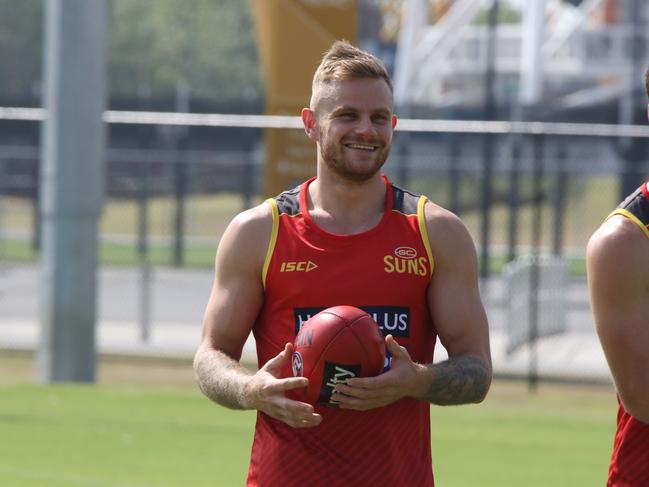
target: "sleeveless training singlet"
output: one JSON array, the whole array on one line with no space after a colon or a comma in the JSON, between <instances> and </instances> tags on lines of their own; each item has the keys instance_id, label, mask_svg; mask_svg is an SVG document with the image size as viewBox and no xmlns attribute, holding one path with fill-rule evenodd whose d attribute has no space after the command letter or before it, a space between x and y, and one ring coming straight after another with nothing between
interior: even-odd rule
<instances>
[{"instance_id":1,"label":"sleeveless training singlet","mask_svg":"<svg viewBox=\"0 0 649 487\"><path fill-rule=\"evenodd\" d=\"M617 428L609 471L607 487L640 487L649 486L649 425L639 421L628 414L618 398L619 406L617 420ZM636 223L649 239L649 192L647 188L647 184L643 184L612 212L609 218L614 215L622 215Z\"/></svg>"},{"instance_id":2,"label":"sleeveless training singlet","mask_svg":"<svg viewBox=\"0 0 649 487\"><path fill-rule=\"evenodd\" d=\"M315 178L268 201L273 211L273 230L263 271L265 302L253 328L260 366L281 352L286 342L292 342L301 325L311 316L327 307L346 304L363 308L378 322L384 334L392 334L399 344L407 348L413 360L420 363L432 362L436 333L428 311L426 293L434 266L423 215L426 199L395 187L384 177L386 188L385 212L379 224L370 230L356 235L338 235L327 232L315 224L307 210L307 187ZM429 404L408 397L387 406L366 411L358 411L316 406L316 411L323 416L322 424L313 428L295 429L258 411L247 485L265 487L317 486L433 487L430 439Z\"/></svg>"}]
</instances>

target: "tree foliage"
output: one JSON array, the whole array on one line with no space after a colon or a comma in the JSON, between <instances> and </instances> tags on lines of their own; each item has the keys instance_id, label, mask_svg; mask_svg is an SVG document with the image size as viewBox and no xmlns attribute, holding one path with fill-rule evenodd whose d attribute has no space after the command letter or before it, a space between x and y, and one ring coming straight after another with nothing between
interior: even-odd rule
<instances>
[{"instance_id":1,"label":"tree foliage","mask_svg":"<svg viewBox=\"0 0 649 487\"><path fill-rule=\"evenodd\" d=\"M257 100L261 98L261 83L253 31L247 2L239 0L112 0L108 45L108 78L111 95L125 100L143 95L174 98L178 83L190 87L192 97L218 103ZM42 78L43 5L46 0L0 0L0 95L4 101L31 99Z\"/></svg>"},{"instance_id":2,"label":"tree foliage","mask_svg":"<svg viewBox=\"0 0 649 487\"><path fill-rule=\"evenodd\" d=\"M23 0L19 2L12 0L0 0L0 98L6 103L13 98L18 102L31 99L39 91L42 67L43 7L43 0Z\"/></svg>"},{"instance_id":3,"label":"tree foliage","mask_svg":"<svg viewBox=\"0 0 649 487\"><path fill-rule=\"evenodd\" d=\"M194 0L190 2L181 0L113 0L110 46L110 82L112 92L121 96L144 91L155 95L174 94L178 83L187 84L191 89L193 97L219 101L228 100L248 100L260 97L260 80L254 40L247 2L239 0Z\"/></svg>"}]
</instances>

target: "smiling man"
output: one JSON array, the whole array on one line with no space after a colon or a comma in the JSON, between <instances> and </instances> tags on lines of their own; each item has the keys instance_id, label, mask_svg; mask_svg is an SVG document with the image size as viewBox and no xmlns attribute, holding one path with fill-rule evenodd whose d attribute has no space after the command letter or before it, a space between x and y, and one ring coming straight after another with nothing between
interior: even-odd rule
<instances>
[{"instance_id":1,"label":"smiling man","mask_svg":"<svg viewBox=\"0 0 649 487\"><path fill-rule=\"evenodd\" d=\"M217 251L215 281L205 314L203 339L193 363L202 392L216 403L235 409L254 409L258 411L247 486L433 486L430 438L430 404L447 405L482 402L492 379L487 320L478 291L475 247L464 225L456 216L422 197L395 186L380 171L388 157L395 123L391 80L379 59L344 42L335 42L324 57L314 76L310 107L302 111L305 133L317 146L317 176L236 217L225 232ZM374 316L383 332L388 353L385 372L374 378L352 378L335 386L329 403L312 405L286 398L285 391L307 386L305 377L287 377L295 337L305 319L324 308L345 304L363 308ZM251 331L256 339L259 371L249 371L239 363L243 345ZM433 365L433 352L437 337L447 350L449 359Z\"/></svg>"}]
</instances>

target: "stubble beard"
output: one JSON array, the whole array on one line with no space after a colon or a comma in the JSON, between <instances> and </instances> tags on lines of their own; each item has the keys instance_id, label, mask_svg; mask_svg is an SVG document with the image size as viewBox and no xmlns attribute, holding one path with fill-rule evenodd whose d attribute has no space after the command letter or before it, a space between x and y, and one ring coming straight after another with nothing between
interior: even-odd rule
<instances>
[{"instance_id":1,"label":"stubble beard","mask_svg":"<svg viewBox=\"0 0 649 487\"><path fill-rule=\"evenodd\" d=\"M321 156L328 169L338 176L348 181L356 183L363 183L373 178L380 170L389 156L390 146L379 149L381 152L377 156L372 165L367 170L354 170L345 160L343 155L330 148L322 147L320 151Z\"/></svg>"}]
</instances>

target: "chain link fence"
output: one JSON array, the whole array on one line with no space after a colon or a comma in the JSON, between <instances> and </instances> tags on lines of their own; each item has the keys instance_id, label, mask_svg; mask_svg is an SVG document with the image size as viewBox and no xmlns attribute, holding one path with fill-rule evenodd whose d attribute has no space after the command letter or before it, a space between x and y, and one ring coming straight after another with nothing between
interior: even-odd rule
<instances>
[{"instance_id":1,"label":"chain link fence","mask_svg":"<svg viewBox=\"0 0 649 487\"><path fill-rule=\"evenodd\" d=\"M404 124L407 130L397 131L385 172L395 183L422 194L460 215L474 238L481 261L481 288L490 321L495 371L504 375L526 376L532 372L542 379L608 380L608 371L594 332L585 280L585 247L589 237L621 199L623 181L635 177L640 185L647 163L641 156L630 160L620 148L647 135L641 132L616 136L593 129L593 135L544 133L541 126L525 131L483 123L482 127L466 122L448 130ZM105 203L100 229L98 345L100 352L190 357L199 341L202 316L212 283L214 254L220 237L232 216L260 202L264 153L260 119L250 126L212 127L211 131L257 131L245 149L218 150L182 141L193 128L187 128L170 144L169 130L150 133L145 147L118 147L119 141L113 136L106 152ZM0 196L0 349L32 349L39 344L39 233L38 146L0 142ZM510 274L515 259L539 262L559 262L565 273L559 286L563 309L553 333L526 339L534 319L533 308L557 307L544 298L543 278L522 297L522 288ZM491 154L485 153L486 138L490 138ZM245 350L254 355L251 342Z\"/></svg>"}]
</instances>

